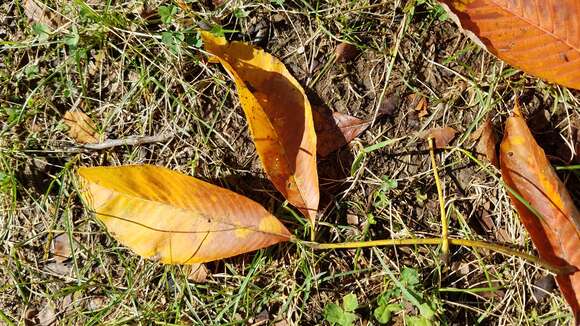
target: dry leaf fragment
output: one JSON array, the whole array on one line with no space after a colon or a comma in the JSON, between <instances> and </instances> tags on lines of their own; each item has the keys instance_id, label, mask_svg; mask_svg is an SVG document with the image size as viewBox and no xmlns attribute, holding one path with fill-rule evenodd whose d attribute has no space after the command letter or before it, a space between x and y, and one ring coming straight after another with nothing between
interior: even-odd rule
<instances>
[{"instance_id":1,"label":"dry leaf fragment","mask_svg":"<svg viewBox=\"0 0 580 326\"><path fill-rule=\"evenodd\" d=\"M71 275L72 270L72 266L70 264L66 263L60 263L56 262L58 263L50 263L45 266L44 270L48 271L48 272L57 274L62 275Z\"/></svg>"},{"instance_id":2,"label":"dry leaf fragment","mask_svg":"<svg viewBox=\"0 0 580 326\"><path fill-rule=\"evenodd\" d=\"M205 283L206 280L208 275L208 270L205 264L199 263L195 264L190 265L191 270L190 271L187 278L191 281L195 283Z\"/></svg>"},{"instance_id":3,"label":"dry leaf fragment","mask_svg":"<svg viewBox=\"0 0 580 326\"><path fill-rule=\"evenodd\" d=\"M481 127L473 133L474 139L480 138L479 139L475 149L477 153L484 155L492 165L499 168L499 164L497 156L496 146L498 142L497 138L492 126L491 120L487 119Z\"/></svg>"},{"instance_id":4,"label":"dry leaf fragment","mask_svg":"<svg viewBox=\"0 0 580 326\"><path fill-rule=\"evenodd\" d=\"M84 112L80 111L67 111L64 116L64 123L70 128L68 132L70 137L79 143L90 144L99 143L100 136L96 128L94 123L91 118L87 116Z\"/></svg>"},{"instance_id":5,"label":"dry leaf fragment","mask_svg":"<svg viewBox=\"0 0 580 326\"><path fill-rule=\"evenodd\" d=\"M580 22L580 0L522 0L518 1L506 0L439 0L449 6L453 13L456 14L463 28L474 33L490 52L496 55L501 59L529 73L559 84L573 88L580 89Z\"/></svg>"},{"instance_id":6,"label":"dry leaf fragment","mask_svg":"<svg viewBox=\"0 0 580 326\"><path fill-rule=\"evenodd\" d=\"M309 218L313 229L319 202L319 188L316 161L316 137L310 104L301 86L286 68L282 62L268 53L249 44L238 42L229 43L222 37L217 37L210 33L202 30L201 34L205 49L217 58L233 79L259 156L266 173L278 191L282 193L287 200Z\"/></svg>"},{"instance_id":7,"label":"dry leaf fragment","mask_svg":"<svg viewBox=\"0 0 580 326\"><path fill-rule=\"evenodd\" d=\"M454 128L448 127L441 128L433 128L423 133L425 138L433 138L435 142L435 148L442 148L448 145L455 136L457 132Z\"/></svg>"},{"instance_id":8,"label":"dry leaf fragment","mask_svg":"<svg viewBox=\"0 0 580 326\"><path fill-rule=\"evenodd\" d=\"M65 261L71 257L72 253L72 247L69 238L68 234L62 233L53 238L51 247L51 251L54 256L54 258L57 263L61 263Z\"/></svg>"},{"instance_id":9,"label":"dry leaf fragment","mask_svg":"<svg viewBox=\"0 0 580 326\"><path fill-rule=\"evenodd\" d=\"M80 178L80 192L85 204L107 228L112 236L141 256L168 264L188 264L201 263L225 258L266 247L276 243L289 240L290 234L277 218L270 214L259 204L245 197L228 190L162 167L143 165L135 166L81 168L78 171Z\"/></svg>"},{"instance_id":10,"label":"dry leaf fragment","mask_svg":"<svg viewBox=\"0 0 580 326\"><path fill-rule=\"evenodd\" d=\"M367 129L371 121L362 120L355 117L337 112L333 112L323 107L317 106L313 106L313 116L317 139L317 152L320 157L324 157L347 144Z\"/></svg>"},{"instance_id":11,"label":"dry leaf fragment","mask_svg":"<svg viewBox=\"0 0 580 326\"><path fill-rule=\"evenodd\" d=\"M61 21L52 14L46 5L42 3L35 0L23 0L23 6L25 15L33 22L46 25L52 29L56 29L60 25Z\"/></svg>"},{"instance_id":12,"label":"dry leaf fragment","mask_svg":"<svg viewBox=\"0 0 580 326\"><path fill-rule=\"evenodd\" d=\"M359 51L357 47L351 44L342 42L344 43L339 43L335 49L336 62L341 63L347 62L350 61L356 57L359 53Z\"/></svg>"},{"instance_id":13,"label":"dry leaf fragment","mask_svg":"<svg viewBox=\"0 0 580 326\"><path fill-rule=\"evenodd\" d=\"M428 109L428 101L426 98L419 95L415 95L418 97L414 97L413 103L414 102L416 102L414 110L417 112L417 117L422 118L428 115L429 114Z\"/></svg>"},{"instance_id":14,"label":"dry leaf fragment","mask_svg":"<svg viewBox=\"0 0 580 326\"><path fill-rule=\"evenodd\" d=\"M577 270L567 275L557 275L556 280L565 299L571 307L577 322L580 318L580 214L568 192L550 164L542 148L538 145L522 117L516 104L513 116L507 119L504 136L500 149L500 160L502 177L506 184L531 205L535 211L531 210L510 192L512 203L516 208L520 217L541 257L553 265L564 267L571 266Z\"/></svg>"}]
</instances>

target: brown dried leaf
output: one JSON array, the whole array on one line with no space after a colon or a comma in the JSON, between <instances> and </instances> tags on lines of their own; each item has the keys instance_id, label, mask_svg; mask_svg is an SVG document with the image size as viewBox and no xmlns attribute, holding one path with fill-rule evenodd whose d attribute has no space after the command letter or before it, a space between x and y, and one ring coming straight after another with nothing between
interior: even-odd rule
<instances>
[{"instance_id":1,"label":"brown dried leaf","mask_svg":"<svg viewBox=\"0 0 580 326\"><path fill-rule=\"evenodd\" d=\"M195 283L205 283L208 275L208 270L204 263L198 263L190 265L190 269L191 267L188 277L189 280Z\"/></svg>"},{"instance_id":2,"label":"brown dried leaf","mask_svg":"<svg viewBox=\"0 0 580 326\"><path fill-rule=\"evenodd\" d=\"M362 120L355 117L337 112L332 112L324 107L314 106L312 108L314 124L317 137L317 153L320 157L324 157L347 144L367 129L371 122Z\"/></svg>"},{"instance_id":3,"label":"brown dried leaf","mask_svg":"<svg viewBox=\"0 0 580 326\"><path fill-rule=\"evenodd\" d=\"M414 108L417 113L418 118L422 118L428 115L429 114L428 109L428 102L426 98L424 97L419 97Z\"/></svg>"},{"instance_id":4,"label":"brown dried leaf","mask_svg":"<svg viewBox=\"0 0 580 326\"><path fill-rule=\"evenodd\" d=\"M70 128L68 133L70 137L79 143L88 144L100 143L100 136L96 128L94 123L91 118L81 111L67 111L64 116L64 123Z\"/></svg>"},{"instance_id":5,"label":"brown dried leaf","mask_svg":"<svg viewBox=\"0 0 580 326\"><path fill-rule=\"evenodd\" d=\"M335 49L336 62L341 63L347 62L353 60L359 53L359 51L357 47L351 44L345 43L339 43Z\"/></svg>"},{"instance_id":6,"label":"brown dried leaf","mask_svg":"<svg viewBox=\"0 0 580 326\"><path fill-rule=\"evenodd\" d=\"M66 233L62 233L53 238L51 248L51 252L54 256L56 262L61 263L65 261L71 257L72 253L72 247L67 234Z\"/></svg>"},{"instance_id":7,"label":"brown dried leaf","mask_svg":"<svg viewBox=\"0 0 580 326\"><path fill-rule=\"evenodd\" d=\"M455 136L457 132L454 128L448 127L444 127L442 128L433 128L424 133L423 137L427 139L429 138L433 138L435 142L435 148L442 148L448 145L452 141Z\"/></svg>"},{"instance_id":8,"label":"brown dried leaf","mask_svg":"<svg viewBox=\"0 0 580 326\"><path fill-rule=\"evenodd\" d=\"M550 263L564 268L571 266L577 270L566 275L558 275L556 279L564 297L571 307L578 323L580 316L580 214L568 192L549 162L542 148L538 145L520 113L517 104L513 116L507 119L503 141L500 148L500 159L502 178L508 186L526 201L535 210L533 211L510 192L510 196L513 204L516 208L520 217L541 257Z\"/></svg>"},{"instance_id":9,"label":"brown dried leaf","mask_svg":"<svg viewBox=\"0 0 580 326\"><path fill-rule=\"evenodd\" d=\"M52 29L56 29L60 23L60 20L55 18L53 14L49 10L45 4L37 2L36 0L23 0L23 6L25 15L32 21L36 23L44 24Z\"/></svg>"},{"instance_id":10,"label":"brown dried leaf","mask_svg":"<svg viewBox=\"0 0 580 326\"><path fill-rule=\"evenodd\" d=\"M474 136L475 139L479 138L478 142L475 149L477 153L484 155L492 165L499 168L499 165L496 148L498 141L492 125L491 120L487 119L482 126L475 131Z\"/></svg>"}]
</instances>

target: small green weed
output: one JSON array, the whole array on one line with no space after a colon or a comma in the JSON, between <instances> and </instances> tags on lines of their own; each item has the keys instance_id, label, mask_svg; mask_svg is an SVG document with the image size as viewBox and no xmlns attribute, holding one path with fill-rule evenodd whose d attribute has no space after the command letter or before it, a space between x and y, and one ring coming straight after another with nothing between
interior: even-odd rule
<instances>
[{"instance_id":1,"label":"small green weed","mask_svg":"<svg viewBox=\"0 0 580 326\"><path fill-rule=\"evenodd\" d=\"M440 301L435 297L426 293L422 287L417 269L405 267L401 272L400 277L395 287L389 289L381 294L378 299L378 307L374 310L373 314L376 320L381 324L385 324L391 321L392 314L403 310L403 304L405 301L410 303L418 309L420 314L417 316L406 316L405 321L407 325L417 326L424 325L432 325L436 324L435 319ZM396 299L393 304L393 299Z\"/></svg>"},{"instance_id":2,"label":"small green weed","mask_svg":"<svg viewBox=\"0 0 580 326\"><path fill-rule=\"evenodd\" d=\"M354 321L358 320L358 316L354 312L358 307L358 300L355 294L351 293L343 297L342 307L335 303L330 303L325 306L324 313L324 317L331 325L348 326L353 325Z\"/></svg>"}]
</instances>

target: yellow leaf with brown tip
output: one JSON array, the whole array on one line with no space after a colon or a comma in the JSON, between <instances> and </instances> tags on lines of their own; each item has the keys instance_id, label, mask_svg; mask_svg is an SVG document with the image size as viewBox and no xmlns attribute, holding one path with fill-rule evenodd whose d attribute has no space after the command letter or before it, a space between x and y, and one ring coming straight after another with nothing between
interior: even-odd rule
<instances>
[{"instance_id":1,"label":"yellow leaf with brown tip","mask_svg":"<svg viewBox=\"0 0 580 326\"><path fill-rule=\"evenodd\" d=\"M290 234L277 218L268 213L261 205L245 197L228 190L166 168L146 165L132 166L80 168L78 172L80 179L81 195L86 205L107 228L110 234L123 244L141 256L169 264L190 264L207 262L225 258L266 247L276 243L289 240Z\"/></svg>"},{"instance_id":2,"label":"yellow leaf with brown tip","mask_svg":"<svg viewBox=\"0 0 580 326\"><path fill-rule=\"evenodd\" d=\"M201 31L205 49L217 58L233 79L259 156L266 173L278 191L280 191L289 202L300 210L314 225L319 202L319 188L316 161L316 136L310 104L302 88L281 61L269 54L249 44L238 42L229 43L222 37L217 37L209 32Z\"/></svg>"}]
</instances>

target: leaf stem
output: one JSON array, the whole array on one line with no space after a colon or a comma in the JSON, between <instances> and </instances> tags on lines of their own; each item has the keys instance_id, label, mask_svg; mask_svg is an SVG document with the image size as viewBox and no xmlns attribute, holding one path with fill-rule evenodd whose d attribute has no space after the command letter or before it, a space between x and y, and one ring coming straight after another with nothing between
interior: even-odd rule
<instances>
[{"instance_id":1,"label":"leaf stem","mask_svg":"<svg viewBox=\"0 0 580 326\"><path fill-rule=\"evenodd\" d=\"M442 261L447 261L449 251L448 230L448 222L446 214L445 207L444 197L440 180L438 173L437 163L435 157L435 150L434 141L433 137L429 137L428 141L430 153L431 163L435 180L438 196L439 205L442 231L441 235L442 243Z\"/></svg>"},{"instance_id":2,"label":"leaf stem","mask_svg":"<svg viewBox=\"0 0 580 326\"><path fill-rule=\"evenodd\" d=\"M568 274L572 271L569 265L562 267L553 265L538 257L498 244L484 241L460 239L448 238L447 240L449 244L475 248L481 248L501 253L505 255L519 257L531 263L536 264L556 274L561 275ZM322 243L298 241L316 250L341 249L351 249L384 246L422 245L439 245L443 243L443 239L439 238L409 238L405 239L387 239L367 241L357 242L329 243Z\"/></svg>"}]
</instances>

